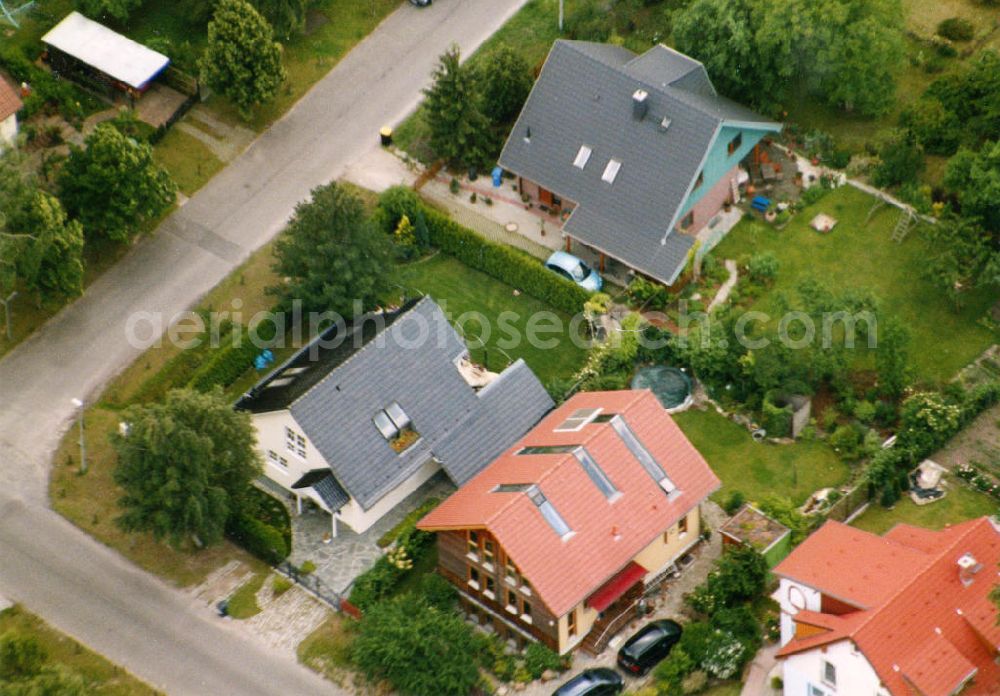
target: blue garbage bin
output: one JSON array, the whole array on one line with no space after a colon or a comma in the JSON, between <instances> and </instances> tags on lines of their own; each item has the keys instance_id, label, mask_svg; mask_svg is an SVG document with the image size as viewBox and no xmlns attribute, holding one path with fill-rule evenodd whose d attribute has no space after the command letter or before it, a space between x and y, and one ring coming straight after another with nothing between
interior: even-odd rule
<instances>
[{"instance_id":1,"label":"blue garbage bin","mask_svg":"<svg viewBox=\"0 0 1000 696\"><path fill-rule=\"evenodd\" d=\"M497 166L492 171L492 178L493 186L499 188L502 182L502 177L503 171L501 167Z\"/></svg>"}]
</instances>

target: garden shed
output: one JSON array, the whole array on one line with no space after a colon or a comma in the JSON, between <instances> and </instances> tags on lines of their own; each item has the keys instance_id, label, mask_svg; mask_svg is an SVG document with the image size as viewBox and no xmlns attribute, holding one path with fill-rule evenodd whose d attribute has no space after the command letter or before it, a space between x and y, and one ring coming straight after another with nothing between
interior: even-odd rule
<instances>
[{"instance_id":1,"label":"garden shed","mask_svg":"<svg viewBox=\"0 0 1000 696\"><path fill-rule=\"evenodd\" d=\"M48 60L54 72L79 81L111 97L117 92L123 92L133 100L142 96L171 62L168 57L128 38L74 11L41 38L46 47Z\"/></svg>"},{"instance_id":2,"label":"garden shed","mask_svg":"<svg viewBox=\"0 0 1000 696\"><path fill-rule=\"evenodd\" d=\"M791 533L788 527L772 519L756 508L750 505L744 505L733 517L718 529L724 548L736 546L749 546L761 553L767 562L769 568L773 568L791 552Z\"/></svg>"}]
</instances>

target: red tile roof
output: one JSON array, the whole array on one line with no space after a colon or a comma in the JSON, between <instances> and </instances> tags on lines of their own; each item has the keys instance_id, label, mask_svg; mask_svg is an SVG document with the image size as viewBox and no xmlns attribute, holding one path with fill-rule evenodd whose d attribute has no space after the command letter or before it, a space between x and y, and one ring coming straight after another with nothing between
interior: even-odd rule
<instances>
[{"instance_id":1,"label":"red tile roof","mask_svg":"<svg viewBox=\"0 0 1000 696\"><path fill-rule=\"evenodd\" d=\"M1000 561L1000 526L988 518L980 518L937 532L905 526L894 528L882 538L831 521L803 543L775 569L778 574L826 593L840 592L839 599L864 608L838 617L799 611L794 620L830 629L804 639L793 639L778 652L780 658L842 639L852 639L892 694L909 696L915 692L930 696L951 694L975 671L975 681L963 690L963 696L1000 694L1000 668L994 660L1000 647L1000 627L996 626L997 612L988 597L998 578L997 566ZM969 584L961 582L957 561L968 552L982 565ZM825 564L828 558L838 559L838 564Z\"/></svg>"},{"instance_id":2,"label":"red tile roof","mask_svg":"<svg viewBox=\"0 0 1000 696\"><path fill-rule=\"evenodd\" d=\"M423 530L486 528L493 534L555 616L564 615L627 566L637 554L720 486L720 481L650 391L582 392L548 415L533 430L417 524ZM669 497L645 470L609 423L589 423L577 431L555 431L573 411L599 407L603 414L619 414L677 487L678 492ZM583 445L621 494L608 500L591 480L572 452L520 455L516 452L527 446ZM535 484L573 532L561 539L526 494L493 492L500 484Z\"/></svg>"},{"instance_id":3,"label":"red tile roof","mask_svg":"<svg viewBox=\"0 0 1000 696\"><path fill-rule=\"evenodd\" d=\"M10 116L20 110L23 105L17 91L0 75L0 121L6 120Z\"/></svg>"}]
</instances>

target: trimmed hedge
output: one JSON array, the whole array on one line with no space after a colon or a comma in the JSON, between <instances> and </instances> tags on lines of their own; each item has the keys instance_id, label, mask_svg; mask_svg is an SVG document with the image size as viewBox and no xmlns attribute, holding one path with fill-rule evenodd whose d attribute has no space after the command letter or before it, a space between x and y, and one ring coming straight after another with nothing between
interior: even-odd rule
<instances>
[{"instance_id":1,"label":"trimmed hedge","mask_svg":"<svg viewBox=\"0 0 1000 696\"><path fill-rule=\"evenodd\" d=\"M188 386L200 392L206 392L217 386L227 388L252 368L255 357L263 350L249 340L249 336L243 334L236 346L231 345L218 349L193 375ZM256 332L262 341L269 342L273 340L275 335L274 324L270 322L262 325Z\"/></svg>"},{"instance_id":2,"label":"trimmed hedge","mask_svg":"<svg viewBox=\"0 0 1000 696\"><path fill-rule=\"evenodd\" d=\"M284 560L289 554L289 549L281 532L272 526L245 514L237 514L230 517L227 523L227 536L250 553L270 564L275 565Z\"/></svg>"},{"instance_id":3,"label":"trimmed hedge","mask_svg":"<svg viewBox=\"0 0 1000 696\"><path fill-rule=\"evenodd\" d=\"M424 215L428 228L431 246L456 258L471 267L517 288L565 313L572 315L579 313L590 295L587 291L547 269L541 262L517 250L487 240L435 210L425 208Z\"/></svg>"}]
</instances>

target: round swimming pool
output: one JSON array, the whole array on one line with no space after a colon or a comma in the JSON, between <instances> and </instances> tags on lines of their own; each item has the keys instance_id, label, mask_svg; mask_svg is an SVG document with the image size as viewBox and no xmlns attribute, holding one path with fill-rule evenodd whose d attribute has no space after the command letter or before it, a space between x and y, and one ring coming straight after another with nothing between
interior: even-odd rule
<instances>
[{"instance_id":1,"label":"round swimming pool","mask_svg":"<svg viewBox=\"0 0 1000 696\"><path fill-rule=\"evenodd\" d=\"M659 365L640 368L630 384L633 389L651 389L665 408L670 411L683 409L690 405L692 387L690 378L681 370L675 367Z\"/></svg>"}]
</instances>

